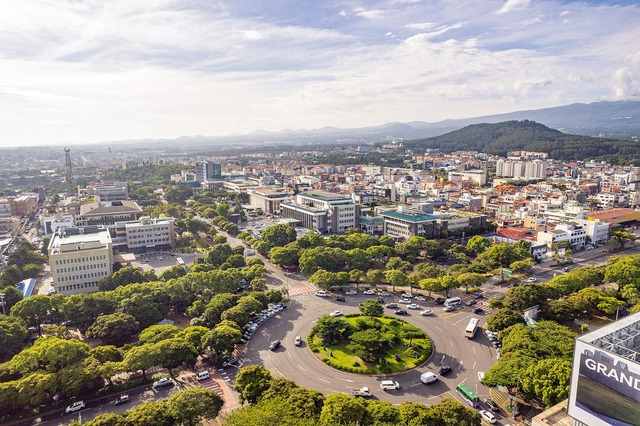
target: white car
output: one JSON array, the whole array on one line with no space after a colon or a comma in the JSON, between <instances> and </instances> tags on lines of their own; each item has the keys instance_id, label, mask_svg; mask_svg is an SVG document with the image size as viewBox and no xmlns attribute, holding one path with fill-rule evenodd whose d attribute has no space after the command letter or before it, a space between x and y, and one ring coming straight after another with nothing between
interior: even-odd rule
<instances>
[{"instance_id":1,"label":"white car","mask_svg":"<svg viewBox=\"0 0 640 426\"><path fill-rule=\"evenodd\" d=\"M362 293L365 295L375 295L375 292L372 290L367 290Z\"/></svg>"},{"instance_id":2,"label":"white car","mask_svg":"<svg viewBox=\"0 0 640 426\"><path fill-rule=\"evenodd\" d=\"M427 310L429 309L425 310L424 310L419 313L423 316L429 316L433 314L432 310Z\"/></svg>"},{"instance_id":3,"label":"white car","mask_svg":"<svg viewBox=\"0 0 640 426\"><path fill-rule=\"evenodd\" d=\"M345 295L357 295L358 292L355 290L349 290L345 292Z\"/></svg>"},{"instance_id":4,"label":"white car","mask_svg":"<svg viewBox=\"0 0 640 426\"><path fill-rule=\"evenodd\" d=\"M326 291L318 291L314 294L317 296L322 297L327 297L328 295Z\"/></svg>"},{"instance_id":5,"label":"white car","mask_svg":"<svg viewBox=\"0 0 640 426\"><path fill-rule=\"evenodd\" d=\"M337 310L332 312L331 311L330 316L334 317L338 317L343 315L343 312L339 310Z\"/></svg>"},{"instance_id":6,"label":"white car","mask_svg":"<svg viewBox=\"0 0 640 426\"><path fill-rule=\"evenodd\" d=\"M385 291L381 291L380 293L379 291L377 295L380 296L389 296L389 293Z\"/></svg>"},{"instance_id":7,"label":"white car","mask_svg":"<svg viewBox=\"0 0 640 426\"><path fill-rule=\"evenodd\" d=\"M414 303L410 300L408 299L404 299L404 298L399 300L399 303L404 304L409 304Z\"/></svg>"},{"instance_id":8,"label":"white car","mask_svg":"<svg viewBox=\"0 0 640 426\"><path fill-rule=\"evenodd\" d=\"M389 380L384 380L380 382L380 385L381 389L386 390L392 390L399 389L400 387L399 383L395 381Z\"/></svg>"},{"instance_id":9,"label":"white car","mask_svg":"<svg viewBox=\"0 0 640 426\"><path fill-rule=\"evenodd\" d=\"M401 297L406 298L413 298L413 295L410 293L403 293L401 296Z\"/></svg>"},{"instance_id":10,"label":"white car","mask_svg":"<svg viewBox=\"0 0 640 426\"><path fill-rule=\"evenodd\" d=\"M407 306L408 309L420 309L420 306L418 304L412 303Z\"/></svg>"},{"instance_id":11,"label":"white car","mask_svg":"<svg viewBox=\"0 0 640 426\"><path fill-rule=\"evenodd\" d=\"M479 410L479 413L484 420L491 424L496 423L497 420L495 416L490 411L486 410Z\"/></svg>"},{"instance_id":12,"label":"white car","mask_svg":"<svg viewBox=\"0 0 640 426\"><path fill-rule=\"evenodd\" d=\"M77 401L67 407L66 408L66 413L71 413L76 412L80 410L85 408L85 403L82 401Z\"/></svg>"},{"instance_id":13,"label":"white car","mask_svg":"<svg viewBox=\"0 0 640 426\"><path fill-rule=\"evenodd\" d=\"M414 299L418 301L426 301L426 298L424 296L418 295L420 296L416 296Z\"/></svg>"},{"instance_id":14,"label":"white car","mask_svg":"<svg viewBox=\"0 0 640 426\"><path fill-rule=\"evenodd\" d=\"M485 372L478 372L478 379L481 383L485 375Z\"/></svg>"},{"instance_id":15,"label":"white car","mask_svg":"<svg viewBox=\"0 0 640 426\"><path fill-rule=\"evenodd\" d=\"M537 280L537 278L533 277L531 277L526 281L531 282L536 282Z\"/></svg>"}]
</instances>

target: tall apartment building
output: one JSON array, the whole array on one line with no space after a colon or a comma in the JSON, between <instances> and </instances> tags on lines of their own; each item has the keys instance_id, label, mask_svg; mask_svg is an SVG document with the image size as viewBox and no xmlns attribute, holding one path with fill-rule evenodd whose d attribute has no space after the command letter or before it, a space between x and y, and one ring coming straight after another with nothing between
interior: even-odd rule
<instances>
[{"instance_id":1,"label":"tall apartment building","mask_svg":"<svg viewBox=\"0 0 640 426\"><path fill-rule=\"evenodd\" d=\"M526 161L518 161L501 159L496 161L496 176L511 177L528 180L545 179L547 171L547 166L545 162L540 160Z\"/></svg>"},{"instance_id":2,"label":"tall apartment building","mask_svg":"<svg viewBox=\"0 0 640 426\"><path fill-rule=\"evenodd\" d=\"M348 228L359 229L360 205L354 203L350 196L347 195L318 191L302 193L297 194L295 202L287 201L280 202L282 218L293 218L298 220L305 228L317 230L323 233L344 233Z\"/></svg>"},{"instance_id":3,"label":"tall apartment building","mask_svg":"<svg viewBox=\"0 0 640 426\"><path fill-rule=\"evenodd\" d=\"M201 183L206 181L208 179L219 179L222 177L221 170L221 164L207 161L203 162L197 162L195 169L195 176L196 181Z\"/></svg>"},{"instance_id":4,"label":"tall apartment building","mask_svg":"<svg viewBox=\"0 0 640 426\"><path fill-rule=\"evenodd\" d=\"M86 227L84 228L60 228L51 238L48 249L50 266L54 288L58 294L68 295L98 291L98 282L113 273L113 264L112 243L109 230L95 227Z\"/></svg>"}]
</instances>

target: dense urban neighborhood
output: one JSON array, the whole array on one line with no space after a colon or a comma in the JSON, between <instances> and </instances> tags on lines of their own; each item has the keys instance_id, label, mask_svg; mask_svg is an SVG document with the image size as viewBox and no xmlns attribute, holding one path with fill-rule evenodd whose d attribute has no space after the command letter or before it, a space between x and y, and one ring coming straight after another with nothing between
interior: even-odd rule
<instances>
[{"instance_id":1,"label":"dense urban neighborhood","mask_svg":"<svg viewBox=\"0 0 640 426\"><path fill-rule=\"evenodd\" d=\"M169 425L177 424L284 425L522 425L569 424L572 418L585 424L640 424L640 395L619 386L640 375L640 229L640 165L612 150L583 158L553 158L549 150L526 150L516 142L485 150L453 150L431 144L392 138L386 141L314 147L271 143L258 147L172 149L100 145L33 152L1 149L0 248L2 255L0 284L0 422L11 424ZM606 393L613 405L598 402L597 392ZM507 128L535 126L530 122L510 123Z\"/></svg>"}]
</instances>

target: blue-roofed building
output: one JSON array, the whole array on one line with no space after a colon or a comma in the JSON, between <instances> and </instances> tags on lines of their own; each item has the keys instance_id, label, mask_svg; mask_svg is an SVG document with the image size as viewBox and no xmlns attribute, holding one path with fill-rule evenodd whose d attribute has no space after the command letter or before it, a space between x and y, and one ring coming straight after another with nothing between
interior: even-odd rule
<instances>
[{"instance_id":1,"label":"blue-roofed building","mask_svg":"<svg viewBox=\"0 0 640 426\"><path fill-rule=\"evenodd\" d=\"M399 241L405 241L414 236L433 237L437 238L443 236L445 231L454 232L462 232L464 229L470 232L474 229L479 230L487 226L486 215L451 210L444 212L438 212L431 214L419 209L407 208L400 206L397 211L389 210L380 214L383 218L383 233Z\"/></svg>"},{"instance_id":2,"label":"blue-roofed building","mask_svg":"<svg viewBox=\"0 0 640 426\"><path fill-rule=\"evenodd\" d=\"M23 293L23 298L25 299L31 296L32 293L36 282L37 281L33 278L29 278L23 280L16 284L16 289L17 289Z\"/></svg>"}]
</instances>

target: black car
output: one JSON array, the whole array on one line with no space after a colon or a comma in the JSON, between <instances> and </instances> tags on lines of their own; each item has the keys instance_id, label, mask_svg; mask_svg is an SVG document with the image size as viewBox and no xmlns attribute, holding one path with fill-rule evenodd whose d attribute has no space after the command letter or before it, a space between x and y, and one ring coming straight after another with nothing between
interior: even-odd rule
<instances>
[{"instance_id":1,"label":"black car","mask_svg":"<svg viewBox=\"0 0 640 426\"><path fill-rule=\"evenodd\" d=\"M477 303L476 300L472 299L469 300L464 303L468 306L471 306L476 304Z\"/></svg>"},{"instance_id":2,"label":"black car","mask_svg":"<svg viewBox=\"0 0 640 426\"><path fill-rule=\"evenodd\" d=\"M440 375L444 375L451 371L451 367L449 366L441 366L439 369L439 373Z\"/></svg>"},{"instance_id":3,"label":"black car","mask_svg":"<svg viewBox=\"0 0 640 426\"><path fill-rule=\"evenodd\" d=\"M474 296L475 299L482 299L484 297L483 293L476 293Z\"/></svg>"},{"instance_id":4,"label":"black car","mask_svg":"<svg viewBox=\"0 0 640 426\"><path fill-rule=\"evenodd\" d=\"M499 411L499 408L497 404L489 398L485 398L487 399L484 399L484 403L492 410L490 411L495 411L493 412Z\"/></svg>"},{"instance_id":5,"label":"black car","mask_svg":"<svg viewBox=\"0 0 640 426\"><path fill-rule=\"evenodd\" d=\"M436 305L440 305L444 304L445 300L444 298L438 298L434 300L434 302Z\"/></svg>"},{"instance_id":6,"label":"black car","mask_svg":"<svg viewBox=\"0 0 640 426\"><path fill-rule=\"evenodd\" d=\"M407 313L407 311L403 309L397 309L394 313L397 315L406 315Z\"/></svg>"},{"instance_id":7,"label":"black car","mask_svg":"<svg viewBox=\"0 0 640 426\"><path fill-rule=\"evenodd\" d=\"M477 308L474 308L473 312L476 314L483 314L484 312L485 311L481 308L479 307L475 307Z\"/></svg>"},{"instance_id":8,"label":"black car","mask_svg":"<svg viewBox=\"0 0 640 426\"><path fill-rule=\"evenodd\" d=\"M384 299L380 297L378 297L377 300L380 304L384 304Z\"/></svg>"},{"instance_id":9,"label":"black car","mask_svg":"<svg viewBox=\"0 0 640 426\"><path fill-rule=\"evenodd\" d=\"M337 296L336 299L336 301L340 302L344 302L347 300L342 296Z\"/></svg>"},{"instance_id":10,"label":"black car","mask_svg":"<svg viewBox=\"0 0 640 426\"><path fill-rule=\"evenodd\" d=\"M273 351L278 348L281 344L282 343L278 340L272 341L269 347L270 350Z\"/></svg>"}]
</instances>

